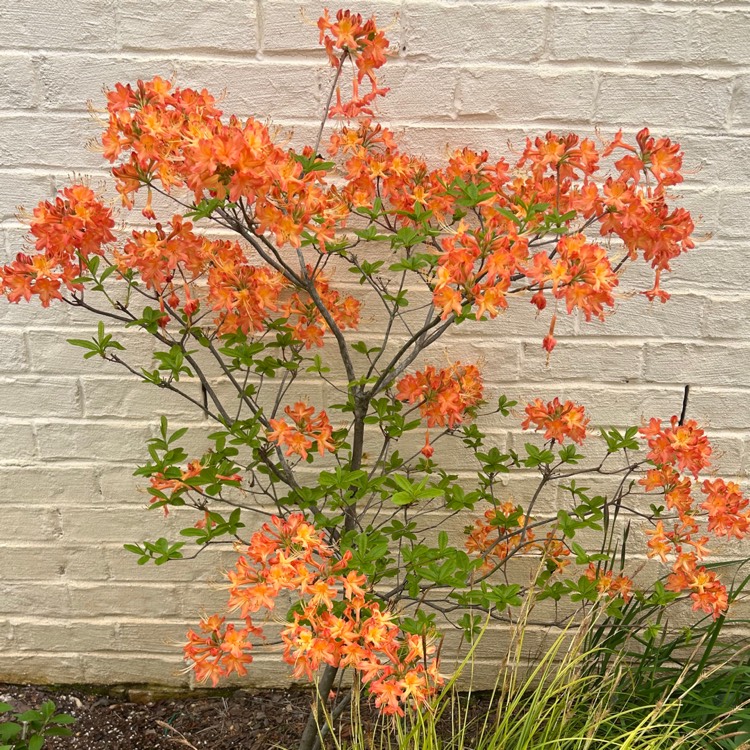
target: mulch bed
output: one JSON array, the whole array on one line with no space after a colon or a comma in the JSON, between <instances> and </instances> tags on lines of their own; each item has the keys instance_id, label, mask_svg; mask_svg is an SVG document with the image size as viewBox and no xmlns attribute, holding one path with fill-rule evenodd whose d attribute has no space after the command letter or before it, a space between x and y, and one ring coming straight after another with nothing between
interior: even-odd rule
<instances>
[{"instance_id":1,"label":"mulch bed","mask_svg":"<svg viewBox=\"0 0 750 750\"><path fill-rule=\"evenodd\" d=\"M44 746L50 750L172 750L181 747L210 748L214 750L264 750L277 746L293 748L295 739L302 731L310 704L310 694L301 690L236 691L223 697L162 697L145 690L128 690L99 694L69 688L51 689L32 686L0 684L0 701L8 702L20 709L35 708L49 698L56 703L57 711L72 714L78 720L72 726L73 736L65 738L50 738Z\"/></svg>"},{"instance_id":2,"label":"mulch bed","mask_svg":"<svg viewBox=\"0 0 750 750\"><path fill-rule=\"evenodd\" d=\"M72 714L78 720L72 726L73 736L65 738L50 738L45 745L45 750L173 750L180 747L198 750L268 750L279 747L293 750L305 724L310 705L311 692L302 690L237 690L222 696L210 695L170 696L142 689L122 689L96 693L79 689L0 684L0 700L10 703L20 710L35 708L48 699L54 700L58 712ZM471 714L479 717L488 710L487 697L478 697L472 704ZM373 716L364 715L365 722L373 720ZM449 720L445 730L450 735ZM347 721L342 724L345 735Z\"/></svg>"}]
</instances>

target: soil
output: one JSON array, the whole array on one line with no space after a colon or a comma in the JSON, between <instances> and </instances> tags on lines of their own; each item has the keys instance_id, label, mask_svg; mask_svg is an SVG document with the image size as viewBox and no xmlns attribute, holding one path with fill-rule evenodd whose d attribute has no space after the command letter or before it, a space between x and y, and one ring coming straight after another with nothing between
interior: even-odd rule
<instances>
[{"instance_id":1,"label":"soil","mask_svg":"<svg viewBox=\"0 0 750 750\"><path fill-rule=\"evenodd\" d=\"M288 691L272 690L253 692L242 690L220 697L161 697L147 690L132 689L104 694L66 688L53 689L24 685L0 684L0 701L6 701L20 710L37 707L48 698L54 701L58 712L72 714L76 719L71 737L52 737L47 740L44 750L175 750L180 747L217 750L264 750L278 746L294 748L294 739L300 735L310 706L310 694L301 690Z\"/></svg>"},{"instance_id":2,"label":"soil","mask_svg":"<svg viewBox=\"0 0 750 750\"><path fill-rule=\"evenodd\" d=\"M269 750L273 748L294 748L304 726L310 708L311 692L302 690L238 690L222 695L171 696L144 689L132 688L99 693L79 689L0 684L0 702L8 702L20 711L35 708L48 699L54 700L58 713L68 713L76 718L72 736L48 738L44 750L175 750L180 747L198 750ZM472 704L471 715L479 716L488 710L487 697L478 697ZM348 723L348 718L342 724L341 738L346 738ZM364 724L374 721L374 715L364 714ZM450 735L450 719L446 719L446 733Z\"/></svg>"}]
</instances>

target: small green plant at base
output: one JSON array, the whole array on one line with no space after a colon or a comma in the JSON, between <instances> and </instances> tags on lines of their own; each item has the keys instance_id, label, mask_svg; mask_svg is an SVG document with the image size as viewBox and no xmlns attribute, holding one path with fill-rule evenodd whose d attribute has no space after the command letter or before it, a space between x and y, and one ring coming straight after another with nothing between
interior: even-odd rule
<instances>
[{"instance_id":1,"label":"small green plant at base","mask_svg":"<svg viewBox=\"0 0 750 750\"><path fill-rule=\"evenodd\" d=\"M0 702L0 714L3 718L0 722L0 750L41 750L45 743L45 738L53 736L69 736L73 733L67 725L75 723L75 718L69 714L61 713L55 713L56 707L53 701L47 700L37 709L33 709L17 712L10 703Z\"/></svg>"}]
</instances>

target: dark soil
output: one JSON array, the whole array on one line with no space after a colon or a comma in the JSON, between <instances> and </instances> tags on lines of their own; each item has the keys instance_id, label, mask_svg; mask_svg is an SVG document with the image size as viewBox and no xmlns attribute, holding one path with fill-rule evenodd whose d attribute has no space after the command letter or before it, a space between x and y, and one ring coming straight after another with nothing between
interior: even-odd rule
<instances>
[{"instance_id":1,"label":"dark soil","mask_svg":"<svg viewBox=\"0 0 750 750\"><path fill-rule=\"evenodd\" d=\"M267 750L277 746L293 748L302 730L310 705L310 693L300 690L236 691L224 697L162 697L145 690L125 690L104 695L68 688L52 689L23 685L0 684L0 701L7 701L20 710L37 707L48 698L54 701L58 712L72 714L76 719L71 737L49 738L44 746L50 750L161 750L193 747L199 750Z\"/></svg>"},{"instance_id":2,"label":"dark soil","mask_svg":"<svg viewBox=\"0 0 750 750\"><path fill-rule=\"evenodd\" d=\"M310 709L311 692L302 690L238 690L219 697L211 695L170 696L143 689L122 689L96 693L79 689L0 684L0 699L21 710L36 708L47 699L54 700L58 712L72 714L76 719L71 737L48 739L44 750L175 750L180 747L198 750L268 750L275 748L294 750ZM481 697L472 702L471 714L477 718L488 711L488 697ZM349 721L347 717L341 724L341 737L346 738ZM364 724L374 721L374 714L364 713ZM450 737L450 719L446 717L446 734Z\"/></svg>"}]
</instances>

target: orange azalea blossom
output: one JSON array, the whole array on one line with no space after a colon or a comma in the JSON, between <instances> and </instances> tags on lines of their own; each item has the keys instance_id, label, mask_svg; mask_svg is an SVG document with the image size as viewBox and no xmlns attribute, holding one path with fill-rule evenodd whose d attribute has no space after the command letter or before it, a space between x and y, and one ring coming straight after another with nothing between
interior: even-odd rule
<instances>
[{"instance_id":1,"label":"orange azalea blossom","mask_svg":"<svg viewBox=\"0 0 750 750\"><path fill-rule=\"evenodd\" d=\"M605 571L597 569L593 563L590 563L585 574L589 580L596 583L597 590L601 595L605 595L610 598L620 597L627 603L632 597L633 580L628 577L623 575L615 576L612 570Z\"/></svg>"},{"instance_id":2,"label":"orange azalea blossom","mask_svg":"<svg viewBox=\"0 0 750 750\"><path fill-rule=\"evenodd\" d=\"M564 568L572 562L568 559L571 554L570 550L563 540L555 537L554 532L548 532L541 548L544 558L554 564L555 568L554 572L562 572Z\"/></svg>"},{"instance_id":3,"label":"orange azalea blossom","mask_svg":"<svg viewBox=\"0 0 750 750\"><path fill-rule=\"evenodd\" d=\"M677 417L672 417L669 427L663 427L660 420L653 419L640 433L646 438L650 451L647 457L655 466L639 481L648 492L657 491L663 493L667 507L677 513L678 522L667 528L663 519L657 520L653 529L646 530L649 558L657 557L666 564L673 556L672 571L668 578L667 588L677 593L688 592L694 607L717 618L726 611L728 604L727 590L715 573L697 564L711 554L708 548L709 536L699 536L699 516L693 506L691 479L681 476L680 471L687 471L695 476L709 465L711 447L705 435L693 420L688 420L681 426ZM720 479L704 481L700 489L706 498L699 508L707 513L707 531L717 537L745 538L750 530L750 501L743 496L738 484Z\"/></svg>"},{"instance_id":4,"label":"orange azalea blossom","mask_svg":"<svg viewBox=\"0 0 750 750\"><path fill-rule=\"evenodd\" d=\"M663 428L661 420L651 419L648 425L640 429L640 434L646 438L649 450L647 458L658 466L666 464L675 464L680 471L687 471L697 476L699 472L710 465L711 447L703 430L699 428L695 420L687 420L681 425L677 416L672 416L669 427Z\"/></svg>"},{"instance_id":5,"label":"orange azalea blossom","mask_svg":"<svg viewBox=\"0 0 750 750\"><path fill-rule=\"evenodd\" d=\"M421 415L426 419L428 427L443 426L453 429L471 415L472 409L482 402L483 386L479 371L476 366L457 363L450 367L438 370L430 364L423 370L404 377L398 382L396 399L418 405Z\"/></svg>"},{"instance_id":6,"label":"orange azalea blossom","mask_svg":"<svg viewBox=\"0 0 750 750\"><path fill-rule=\"evenodd\" d=\"M522 508L511 501L507 501L494 508L487 509L483 518L476 519L473 526L465 529L467 536L465 544L467 551L483 560L480 570L488 572L495 569L513 551L521 544L527 544L528 551L535 547L533 530L527 527L529 519L522 513ZM555 548L551 546L550 551L554 554Z\"/></svg>"},{"instance_id":7,"label":"orange azalea blossom","mask_svg":"<svg viewBox=\"0 0 750 750\"><path fill-rule=\"evenodd\" d=\"M366 577L349 568L351 552L336 560L333 549L324 541L324 535L305 520L303 514L295 513L285 519L275 516L252 536L245 553L229 573L229 610L237 610L245 625L239 630L216 615L201 621L201 633L189 632L184 654L199 680L211 679L214 684L223 676L246 673L245 665L252 661L252 637L263 637L262 630L252 624L251 615L263 609L273 610L279 593L286 591L297 595L300 606L282 632L285 661L292 665L294 676L312 679L320 666L353 667L374 696L376 704L384 713L402 715L406 707L423 705L441 682L437 660L429 658L436 652L430 636L401 633L393 616L368 596ZM292 413L299 418L307 418L312 414L304 404L297 404Z\"/></svg>"},{"instance_id":8,"label":"orange azalea blossom","mask_svg":"<svg viewBox=\"0 0 750 750\"><path fill-rule=\"evenodd\" d=\"M726 482L720 478L712 481L707 480L703 482L702 491L707 497L700 507L708 513L708 531L718 536L734 537L742 540L747 534L750 527L750 501L742 495L739 485L733 482Z\"/></svg>"},{"instance_id":9,"label":"orange azalea blossom","mask_svg":"<svg viewBox=\"0 0 750 750\"><path fill-rule=\"evenodd\" d=\"M567 400L563 405L557 397L554 400L545 404L542 399L537 399L525 407L527 417L522 423L523 429L529 429L533 424L536 431L545 430L544 438L548 440L555 440L562 444L566 438L581 445L586 436L586 430L589 420L585 415L584 408Z\"/></svg>"},{"instance_id":10,"label":"orange azalea blossom","mask_svg":"<svg viewBox=\"0 0 750 750\"><path fill-rule=\"evenodd\" d=\"M30 225L31 233L35 239L36 256L19 253L13 262L0 268L0 293L5 294L10 302L27 301L36 295L45 308L52 300L64 298L60 289L78 290L83 286L73 280L83 275L82 261L93 255L103 256L107 246L117 240L111 231L114 226L111 210L98 200L92 190L83 185L75 185L63 189L55 201L43 201L34 210Z\"/></svg>"},{"instance_id":11,"label":"orange azalea blossom","mask_svg":"<svg viewBox=\"0 0 750 750\"><path fill-rule=\"evenodd\" d=\"M656 468L648 470L646 476L640 479L639 483L645 487L646 491L663 490L665 501L668 509L679 511L682 515L691 512L693 501L691 493L692 483L690 479L682 476L670 465L666 464Z\"/></svg>"},{"instance_id":12,"label":"orange azalea blossom","mask_svg":"<svg viewBox=\"0 0 750 750\"><path fill-rule=\"evenodd\" d=\"M363 114L373 114L370 105L377 96L383 96L388 92L388 88L379 88L374 72L386 62L386 54L389 43L383 32L376 27L374 17L364 22L360 14L354 14L348 10L339 10L333 22L330 17L329 11L325 8L323 16L317 21L320 32L320 42L326 49L331 65L338 69L342 68L346 57L351 57L354 61L357 71L352 81L352 99L344 104L341 99L340 88L337 88L337 103L329 112L329 116L340 115L350 118ZM363 94L359 93L359 86L366 77L370 82L371 90Z\"/></svg>"},{"instance_id":13,"label":"orange azalea blossom","mask_svg":"<svg viewBox=\"0 0 750 750\"><path fill-rule=\"evenodd\" d=\"M298 402L291 406L285 407L285 413L293 420L291 425L282 419L270 419L269 423L272 429L268 434L268 439L282 448L286 448L285 455L289 456L295 454L299 455L303 460L307 459L308 452L315 442L320 455L324 456L327 451L334 452L336 447L332 439L333 430L326 412L321 410L314 418L314 407L309 406L304 402Z\"/></svg>"}]
</instances>

